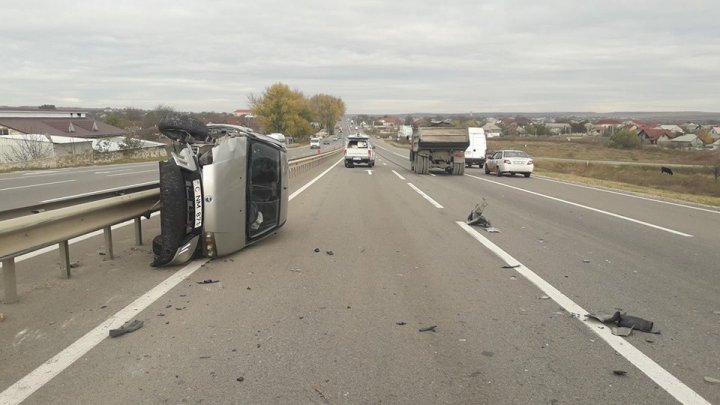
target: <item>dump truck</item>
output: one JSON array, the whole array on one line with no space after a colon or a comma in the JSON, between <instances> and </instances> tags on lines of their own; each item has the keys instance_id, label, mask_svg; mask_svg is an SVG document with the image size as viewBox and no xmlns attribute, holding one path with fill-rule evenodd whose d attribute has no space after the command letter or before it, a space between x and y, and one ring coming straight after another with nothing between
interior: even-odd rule
<instances>
[{"instance_id":1,"label":"dump truck","mask_svg":"<svg viewBox=\"0 0 720 405\"><path fill-rule=\"evenodd\" d=\"M431 127L421 127L415 128L410 139L410 155L411 169L418 174L428 174L431 169L441 169L453 175L463 175L465 166L465 152L470 144L467 128L459 128L443 126L435 126Z\"/></svg>"}]
</instances>

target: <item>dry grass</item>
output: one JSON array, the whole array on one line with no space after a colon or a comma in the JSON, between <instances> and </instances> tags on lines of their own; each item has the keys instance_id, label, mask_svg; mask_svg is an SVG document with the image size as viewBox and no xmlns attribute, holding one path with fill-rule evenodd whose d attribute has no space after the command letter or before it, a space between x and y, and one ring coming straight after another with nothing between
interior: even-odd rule
<instances>
[{"instance_id":1,"label":"dry grass","mask_svg":"<svg viewBox=\"0 0 720 405\"><path fill-rule=\"evenodd\" d=\"M653 145L647 145L637 150L626 150L607 148L604 138L574 138L569 141L565 138L509 138L498 139L489 139L489 149L518 149L527 151L530 155L537 158L536 169L539 173L553 177L586 183L704 204L720 206L720 184L715 180L712 165L720 163L720 151L685 151L661 148ZM666 164L700 165L696 167L674 168L674 176L662 175L658 167ZM615 165L593 163L593 161L611 161L653 164L657 166ZM585 160L587 162L558 162L541 159L544 157Z\"/></svg>"}]
</instances>

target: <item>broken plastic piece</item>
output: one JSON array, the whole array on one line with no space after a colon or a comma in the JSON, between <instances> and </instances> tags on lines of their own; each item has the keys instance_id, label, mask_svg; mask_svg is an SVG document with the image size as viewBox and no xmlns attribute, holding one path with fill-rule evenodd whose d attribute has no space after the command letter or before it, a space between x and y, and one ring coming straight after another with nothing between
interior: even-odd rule
<instances>
[{"instance_id":1,"label":"broken plastic piece","mask_svg":"<svg viewBox=\"0 0 720 405\"><path fill-rule=\"evenodd\" d=\"M119 328L109 330L109 336L113 338L124 335L124 334L133 332L141 328L144 322L140 320L134 320L129 324L125 325Z\"/></svg>"},{"instance_id":2,"label":"broken plastic piece","mask_svg":"<svg viewBox=\"0 0 720 405\"><path fill-rule=\"evenodd\" d=\"M432 326L419 329L419 332L425 332L429 331L436 332L437 325L434 325Z\"/></svg>"},{"instance_id":3,"label":"broken plastic piece","mask_svg":"<svg viewBox=\"0 0 720 405\"><path fill-rule=\"evenodd\" d=\"M492 227L489 226L484 229L489 233L501 233L501 231L499 229Z\"/></svg>"},{"instance_id":4,"label":"broken plastic piece","mask_svg":"<svg viewBox=\"0 0 720 405\"><path fill-rule=\"evenodd\" d=\"M330 250L326 251L327 256L328 255L332 255L330 256L334 255L334 252L332 250Z\"/></svg>"},{"instance_id":5,"label":"broken plastic piece","mask_svg":"<svg viewBox=\"0 0 720 405\"><path fill-rule=\"evenodd\" d=\"M623 370L613 370L613 374L620 376L623 376L627 374L627 372Z\"/></svg>"},{"instance_id":6,"label":"broken plastic piece","mask_svg":"<svg viewBox=\"0 0 720 405\"><path fill-rule=\"evenodd\" d=\"M217 283L220 281L218 280L207 279L196 283L199 284L208 284Z\"/></svg>"},{"instance_id":7,"label":"broken plastic piece","mask_svg":"<svg viewBox=\"0 0 720 405\"><path fill-rule=\"evenodd\" d=\"M513 265L503 265L502 268L507 269L513 268L517 268L520 267L520 264L517 264Z\"/></svg>"},{"instance_id":8,"label":"broken plastic piece","mask_svg":"<svg viewBox=\"0 0 720 405\"><path fill-rule=\"evenodd\" d=\"M648 321L638 317L626 315L620 315L620 318L618 322L618 327L627 327L635 329L644 332L652 332L653 326L653 321Z\"/></svg>"},{"instance_id":9,"label":"broken plastic piece","mask_svg":"<svg viewBox=\"0 0 720 405\"><path fill-rule=\"evenodd\" d=\"M314 251L316 253L320 252L320 249L319 248L315 248Z\"/></svg>"},{"instance_id":10,"label":"broken plastic piece","mask_svg":"<svg viewBox=\"0 0 720 405\"><path fill-rule=\"evenodd\" d=\"M611 330L612 334L618 336L626 337L631 335L632 333L633 328L623 327L613 327Z\"/></svg>"},{"instance_id":11,"label":"broken plastic piece","mask_svg":"<svg viewBox=\"0 0 720 405\"><path fill-rule=\"evenodd\" d=\"M402 322L403 321L399 322L396 322L396 325L401 326L407 325L406 324L406 322Z\"/></svg>"},{"instance_id":12,"label":"broken plastic piece","mask_svg":"<svg viewBox=\"0 0 720 405\"><path fill-rule=\"evenodd\" d=\"M713 378L711 377L705 376L704 379L707 382L713 384L720 384L720 379Z\"/></svg>"},{"instance_id":13,"label":"broken plastic piece","mask_svg":"<svg viewBox=\"0 0 720 405\"><path fill-rule=\"evenodd\" d=\"M483 202L480 204L476 204L475 208L471 211L467 218L466 223L470 225L478 225L485 228L491 227L490 223L482 214L483 210L487 207L487 202L483 197Z\"/></svg>"}]
</instances>

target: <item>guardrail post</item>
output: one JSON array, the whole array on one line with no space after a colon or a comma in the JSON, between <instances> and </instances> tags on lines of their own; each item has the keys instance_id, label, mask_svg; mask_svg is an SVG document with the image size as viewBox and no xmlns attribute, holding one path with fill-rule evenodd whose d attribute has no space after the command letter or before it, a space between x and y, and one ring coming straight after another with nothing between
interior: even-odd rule
<instances>
[{"instance_id":1,"label":"guardrail post","mask_svg":"<svg viewBox=\"0 0 720 405\"><path fill-rule=\"evenodd\" d=\"M71 278L70 256L69 253L69 244L67 240L59 243L59 254L61 263L60 274L61 278Z\"/></svg>"},{"instance_id":2,"label":"guardrail post","mask_svg":"<svg viewBox=\"0 0 720 405\"><path fill-rule=\"evenodd\" d=\"M105 230L104 231L106 254L108 258L113 259L114 257L113 252L111 227L107 227L103 229Z\"/></svg>"},{"instance_id":3,"label":"guardrail post","mask_svg":"<svg viewBox=\"0 0 720 405\"><path fill-rule=\"evenodd\" d=\"M141 218L140 219L139 217L134 219L135 231L135 241L136 245L140 246L143 245L142 237L142 233Z\"/></svg>"},{"instance_id":4,"label":"guardrail post","mask_svg":"<svg viewBox=\"0 0 720 405\"><path fill-rule=\"evenodd\" d=\"M15 303L17 300L17 291L15 269L15 262L14 258L10 258L2 261L3 276L4 288L4 303Z\"/></svg>"}]
</instances>

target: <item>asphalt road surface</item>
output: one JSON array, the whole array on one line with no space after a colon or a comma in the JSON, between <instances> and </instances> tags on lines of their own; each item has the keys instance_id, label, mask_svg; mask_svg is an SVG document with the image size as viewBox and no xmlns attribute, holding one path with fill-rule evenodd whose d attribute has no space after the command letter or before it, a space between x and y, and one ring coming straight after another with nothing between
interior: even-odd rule
<instances>
[{"instance_id":1,"label":"asphalt road surface","mask_svg":"<svg viewBox=\"0 0 720 405\"><path fill-rule=\"evenodd\" d=\"M422 404L551 403L720 403L720 385L705 381L704 377L720 378L720 279L717 231L720 227L720 211L568 184L541 178L487 176L479 169L466 169L466 176L416 175L409 171L406 151L378 143L376 167L344 168L339 160L292 180L294 192L323 172L322 177L291 199L287 225L274 236L233 255L209 262L199 261L173 269L150 269L151 253L148 246L134 247L131 227L118 229L115 236L115 261L102 256L102 236L72 244L73 279L60 280L56 253L42 254L17 263L19 304L0 304L5 317L0 326L0 403L83 403ZM585 319L585 313L618 311L653 321L660 335L635 331L628 337L612 336L610 326ZM499 233L465 225L463 219L483 198L488 202L485 215ZM144 320L143 329L118 338L107 338L107 327L131 319ZM146 241L159 230L156 216L145 225Z\"/></svg>"}]
</instances>

